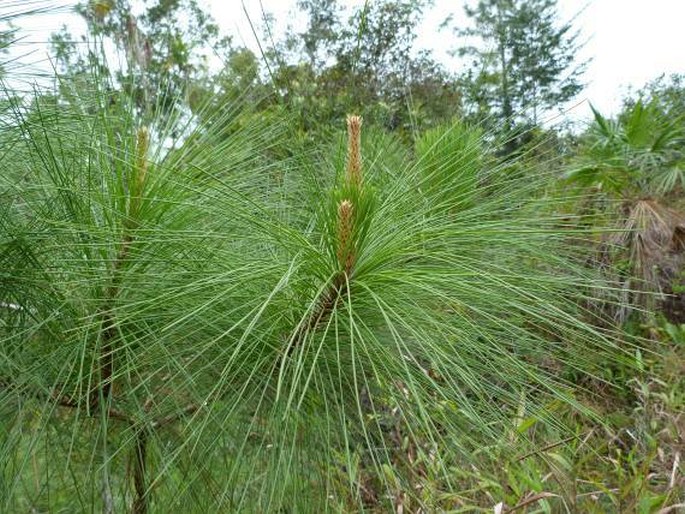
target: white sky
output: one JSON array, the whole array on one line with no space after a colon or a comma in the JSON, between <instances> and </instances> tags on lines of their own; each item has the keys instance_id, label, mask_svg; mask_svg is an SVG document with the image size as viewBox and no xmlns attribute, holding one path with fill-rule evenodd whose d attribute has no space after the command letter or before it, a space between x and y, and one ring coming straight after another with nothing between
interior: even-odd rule
<instances>
[{"instance_id":1,"label":"white sky","mask_svg":"<svg viewBox=\"0 0 685 514\"><path fill-rule=\"evenodd\" d=\"M568 113L571 119L587 119L590 111L585 101L589 100L603 112L609 114L616 112L629 87L638 88L663 73L685 73L685 0L558 0L562 20L567 20L578 14L574 24L581 32L581 39L588 41L578 56L581 60L592 58L584 79L588 86L573 104L579 104ZM458 62L446 53L457 44L449 32L438 32L437 25L452 13L456 23L467 23L463 10L464 0L434 0L435 5L426 15L425 20L419 31L417 46L435 49L436 54L448 67L458 70ZM50 33L66 23L78 30L80 20L66 11L56 14L42 15L16 22L23 30L22 52L32 52L25 60L46 63L46 42ZM241 0L199 0L206 5L224 32L236 35L236 42L243 42L252 48L257 49ZM294 0L244 0L245 9L254 23L261 22L261 5L266 11L275 15L276 25L273 29L276 34L290 24L300 28L304 21L293 16ZM7 9L14 10L28 0L0 0L0 19ZM66 6L76 3L70 0L44 0ZM363 0L342 0L348 5L363 5Z\"/></svg>"}]
</instances>

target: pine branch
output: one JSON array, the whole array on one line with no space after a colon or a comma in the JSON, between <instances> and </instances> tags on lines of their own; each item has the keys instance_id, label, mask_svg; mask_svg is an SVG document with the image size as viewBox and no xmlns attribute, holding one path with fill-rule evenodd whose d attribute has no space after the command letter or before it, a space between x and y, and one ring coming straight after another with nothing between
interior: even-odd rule
<instances>
[{"instance_id":1,"label":"pine branch","mask_svg":"<svg viewBox=\"0 0 685 514\"><path fill-rule=\"evenodd\" d=\"M101 329L102 343L99 361L99 383L91 392L90 407L96 408L101 398L107 403L112 393L112 379L114 372L114 342L117 336L115 318L113 312L116 299L120 291L120 272L128 257L133 238L129 235L124 235L121 246L112 268L112 283L106 292L106 302L101 311Z\"/></svg>"},{"instance_id":2,"label":"pine branch","mask_svg":"<svg viewBox=\"0 0 685 514\"><path fill-rule=\"evenodd\" d=\"M51 403L57 406L72 409L81 409L83 406L79 401L68 395L60 393L54 390L48 392L35 388L24 385L19 385L6 378L0 379L0 390L10 393L16 393L27 399L34 399ZM113 407L107 408L107 417L113 419L124 421L130 424L134 423L133 418L126 413ZM93 418L96 414L93 409L87 412Z\"/></svg>"}]
</instances>

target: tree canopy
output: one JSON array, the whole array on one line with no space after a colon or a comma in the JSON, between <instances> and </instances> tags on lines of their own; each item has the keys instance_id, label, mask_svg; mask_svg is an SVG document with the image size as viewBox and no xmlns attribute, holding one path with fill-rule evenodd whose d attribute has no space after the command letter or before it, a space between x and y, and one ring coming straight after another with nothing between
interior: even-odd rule
<instances>
[{"instance_id":1,"label":"tree canopy","mask_svg":"<svg viewBox=\"0 0 685 514\"><path fill-rule=\"evenodd\" d=\"M476 40L477 44L461 47L457 53L472 58L469 68L462 76L467 108L477 118L492 125L499 124L511 132L518 123L538 125L540 113L563 104L578 94L584 86L580 80L585 64L576 62L576 56L580 45L578 40L579 36L570 22L559 22L557 0L480 0L474 5L465 7L465 11L473 23L473 27L456 29L459 35Z\"/></svg>"}]
</instances>

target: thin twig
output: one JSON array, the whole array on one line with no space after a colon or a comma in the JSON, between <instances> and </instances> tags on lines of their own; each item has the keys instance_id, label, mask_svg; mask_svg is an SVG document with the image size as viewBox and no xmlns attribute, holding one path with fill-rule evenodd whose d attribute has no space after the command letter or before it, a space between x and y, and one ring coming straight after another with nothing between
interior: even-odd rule
<instances>
[{"instance_id":1,"label":"thin twig","mask_svg":"<svg viewBox=\"0 0 685 514\"><path fill-rule=\"evenodd\" d=\"M577 439L577 436L572 436L548 445L519 457L514 462L519 462L527 458L547 451L562 445L575 439Z\"/></svg>"},{"instance_id":2,"label":"thin twig","mask_svg":"<svg viewBox=\"0 0 685 514\"><path fill-rule=\"evenodd\" d=\"M195 404L189 404L180 411L169 415L157 420L156 420L151 423L152 428L155 429L161 428L167 425L175 422L186 416L192 415L200 409L201 405Z\"/></svg>"},{"instance_id":3,"label":"thin twig","mask_svg":"<svg viewBox=\"0 0 685 514\"><path fill-rule=\"evenodd\" d=\"M8 379L0 379L0 389L10 392L15 392L20 394L25 397L37 399L45 401L51 401L58 406L73 409L79 409L84 406L77 400L72 397L52 391L48 393L37 389L32 389L24 385L19 385L15 384ZM132 417L120 410L111 407L107 409L107 417L113 419L124 421L128 423L133 423L134 421ZM90 410L89 415L94 418L95 412Z\"/></svg>"}]
</instances>

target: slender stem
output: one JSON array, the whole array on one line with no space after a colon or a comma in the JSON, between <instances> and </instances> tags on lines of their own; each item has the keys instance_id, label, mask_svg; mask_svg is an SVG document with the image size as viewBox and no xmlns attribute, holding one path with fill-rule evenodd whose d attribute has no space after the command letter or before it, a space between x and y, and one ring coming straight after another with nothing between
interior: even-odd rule
<instances>
[{"instance_id":1,"label":"slender stem","mask_svg":"<svg viewBox=\"0 0 685 514\"><path fill-rule=\"evenodd\" d=\"M189 404L182 409L182 410L164 417L154 420L151 424L154 429L158 429L175 422L179 420L185 416L192 415L200 409L201 405L195 404Z\"/></svg>"},{"instance_id":2,"label":"slender stem","mask_svg":"<svg viewBox=\"0 0 685 514\"><path fill-rule=\"evenodd\" d=\"M145 426L137 431L133 462L133 479L135 496L131 510L131 514L147 514L148 510L148 500L146 482L146 474L147 472L146 465L148 433Z\"/></svg>"},{"instance_id":3,"label":"slender stem","mask_svg":"<svg viewBox=\"0 0 685 514\"><path fill-rule=\"evenodd\" d=\"M99 379L98 384L91 392L90 405L93 409L98 405L101 399L108 405L112 392L112 378L114 374L114 341L117 335L113 310L115 301L120 291L121 276L120 271L128 257L130 247L133 240L130 235L124 235L122 243L112 268L112 281L106 293L106 301L101 311L101 330L102 344L99 359Z\"/></svg>"},{"instance_id":4,"label":"slender stem","mask_svg":"<svg viewBox=\"0 0 685 514\"><path fill-rule=\"evenodd\" d=\"M100 312L101 316L101 332L102 342L99 360L99 379L98 384L92 391L90 401L92 409L99 404L100 399L109 405L112 392L112 382L114 374L114 342L116 338L116 325L113 311L116 299L120 292L121 286L121 271L129 256L129 252L133 239L129 230L137 225L134 220L138 217L147 173L147 162L146 157L149 144L149 132L145 126L137 131L136 148L136 158L133 177L129 184L129 192L128 217L124 223L124 232L118 252L112 267L112 276L110 285L106 292L104 305Z\"/></svg>"}]
</instances>

